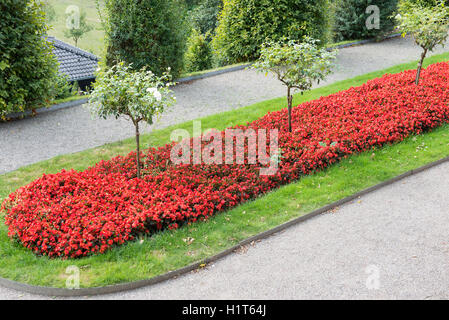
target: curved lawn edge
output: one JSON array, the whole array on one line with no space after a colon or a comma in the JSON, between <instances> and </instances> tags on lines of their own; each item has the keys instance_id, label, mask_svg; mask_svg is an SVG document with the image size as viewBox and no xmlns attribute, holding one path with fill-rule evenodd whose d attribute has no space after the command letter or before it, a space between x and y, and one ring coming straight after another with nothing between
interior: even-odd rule
<instances>
[{"instance_id":1,"label":"curved lawn edge","mask_svg":"<svg viewBox=\"0 0 449 320\"><path fill-rule=\"evenodd\" d=\"M348 203L365 195L376 191L409 177L420 173L435 167L444 163L449 162L449 156L439 160L406 172L393 178L373 186L313 211L309 213L291 220L276 227L253 236L241 241L236 245L201 261L191 264L187 266L149 279L100 287L76 289L68 289L51 287L35 286L6 279L0 277L0 285L10 289L17 290L33 294L49 296L70 297L89 296L116 293L146 287L160 283L188 273L201 268L208 264L215 262L231 254L241 247L248 245L256 241L265 239L298 224L325 213Z\"/></svg>"}]
</instances>

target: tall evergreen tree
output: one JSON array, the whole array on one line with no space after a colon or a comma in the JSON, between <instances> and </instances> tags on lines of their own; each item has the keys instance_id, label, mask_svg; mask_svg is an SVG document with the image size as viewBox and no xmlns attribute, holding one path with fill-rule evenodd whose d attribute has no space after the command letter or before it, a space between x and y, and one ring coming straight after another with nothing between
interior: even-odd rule
<instances>
[{"instance_id":1,"label":"tall evergreen tree","mask_svg":"<svg viewBox=\"0 0 449 320\"><path fill-rule=\"evenodd\" d=\"M169 66L176 77L182 69L183 57L185 51L187 34L185 19L185 6L181 0L105 0L105 8L104 21L106 33L106 63L109 67L121 61L131 64L134 69L139 69L145 66L158 75L162 74Z\"/></svg>"}]
</instances>

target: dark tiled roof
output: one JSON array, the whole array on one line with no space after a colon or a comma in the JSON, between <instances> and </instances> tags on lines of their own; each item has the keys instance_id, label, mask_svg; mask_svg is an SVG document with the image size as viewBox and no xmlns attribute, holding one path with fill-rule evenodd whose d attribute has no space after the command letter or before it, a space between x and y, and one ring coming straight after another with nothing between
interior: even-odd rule
<instances>
[{"instance_id":1,"label":"dark tiled roof","mask_svg":"<svg viewBox=\"0 0 449 320\"><path fill-rule=\"evenodd\" d=\"M70 81L77 81L89 79L94 79L95 77L94 73L98 67L99 58L93 54L90 53L52 37L48 37L48 40L52 43L54 47L53 51L60 65L59 68L59 72L68 76Z\"/></svg>"}]
</instances>

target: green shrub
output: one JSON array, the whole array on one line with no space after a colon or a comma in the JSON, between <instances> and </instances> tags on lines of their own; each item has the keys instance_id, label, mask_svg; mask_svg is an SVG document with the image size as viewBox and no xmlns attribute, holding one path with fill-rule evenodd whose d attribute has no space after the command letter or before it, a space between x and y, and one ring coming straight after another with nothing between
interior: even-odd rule
<instances>
[{"instance_id":1,"label":"green shrub","mask_svg":"<svg viewBox=\"0 0 449 320\"><path fill-rule=\"evenodd\" d=\"M192 21L193 27L201 33L205 34L209 32L213 33L216 28L218 20L218 16L224 0L204 0L190 12L190 16Z\"/></svg>"},{"instance_id":2,"label":"green shrub","mask_svg":"<svg viewBox=\"0 0 449 320\"><path fill-rule=\"evenodd\" d=\"M49 104L54 97L52 88L57 75L57 62L52 53L51 44L44 38L47 30L45 13L41 2L32 0L1 0L0 5L0 10L2 14L0 21L0 118L12 112L20 112L45 106Z\"/></svg>"},{"instance_id":3,"label":"green shrub","mask_svg":"<svg viewBox=\"0 0 449 320\"><path fill-rule=\"evenodd\" d=\"M185 61L184 63L186 72L194 72L209 69L212 67L212 52L210 46L210 44L207 40L207 34L205 35L200 34L197 30L193 29L191 35L188 40L188 48L185 54Z\"/></svg>"},{"instance_id":4,"label":"green shrub","mask_svg":"<svg viewBox=\"0 0 449 320\"><path fill-rule=\"evenodd\" d=\"M60 99L64 99L72 96L72 87L68 80L68 77L64 75L59 75L53 87L55 99L59 100Z\"/></svg>"},{"instance_id":5,"label":"green shrub","mask_svg":"<svg viewBox=\"0 0 449 320\"><path fill-rule=\"evenodd\" d=\"M178 76L182 69L187 33L187 25L185 21L185 9L182 0L143 0L139 1L119 0L104 0L104 24L106 35L106 64L111 67L121 61L131 64L135 70L139 70L143 67L147 67L157 75L161 75L170 66L174 76Z\"/></svg>"},{"instance_id":6,"label":"green shrub","mask_svg":"<svg viewBox=\"0 0 449 320\"><path fill-rule=\"evenodd\" d=\"M387 33L393 30L395 23L393 17L397 7L397 0L339 0L336 6L335 19L335 38L337 41L372 38L379 38L383 36ZM369 30L366 25L367 20L371 14L366 12L367 8L371 5L375 5L379 7L380 11L380 29L373 29Z\"/></svg>"},{"instance_id":7,"label":"green shrub","mask_svg":"<svg viewBox=\"0 0 449 320\"><path fill-rule=\"evenodd\" d=\"M326 43L330 34L330 7L329 0L225 0L219 18L219 22L213 42L214 49L223 64L241 62L256 59L260 54L261 45L268 41L278 41L284 38L292 40L299 40L307 35Z\"/></svg>"},{"instance_id":8,"label":"green shrub","mask_svg":"<svg viewBox=\"0 0 449 320\"><path fill-rule=\"evenodd\" d=\"M72 83L69 82L68 77L69 76L63 75L58 75L57 80L54 85L54 95L56 100L60 100L64 99L78 95L80 90L79 83L76 81Z\"/></svg>"}]
</instances>

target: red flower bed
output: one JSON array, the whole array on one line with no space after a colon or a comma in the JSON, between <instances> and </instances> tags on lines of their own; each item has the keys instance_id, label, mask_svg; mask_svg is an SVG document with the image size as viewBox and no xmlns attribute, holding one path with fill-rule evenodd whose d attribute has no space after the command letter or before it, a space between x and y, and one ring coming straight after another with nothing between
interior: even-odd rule
<instances>
[{"instance_id":1,"label":"red flower bed","mask_svg":"<svg viewBox=\"0 0 449 320\"><path fill-rule=\"evenodd\" d=\"M173 165L170 161L170 153L173 143L157 149L149 149L141 156L145 165L143 179L137 179L133 153L107 161L103 161L83 172L63 171L57 174L46 175L11 194L1 206L6 212L5 222L9 228L9 235L37 254L59 257L77 258L94 253L102 253L114 246L133 240L139 235L167 228L177 228L183 224L207 218L218 212L232 207L336 162L343 157L389 143L399 142L409 135L422 133L449 121L449 64L440 63L431 66L423 72L423 78L419 87L414 84L415 70L386 76L354 88L302 104L293 110L293 133L287 132L287 110L270 113L260 119L240 128L279 128L279 147L283 151L279 171L274 176L259 176L259 165Z\"/></svg>"}]
</instances>

